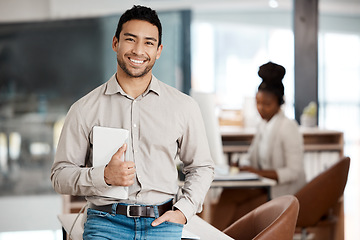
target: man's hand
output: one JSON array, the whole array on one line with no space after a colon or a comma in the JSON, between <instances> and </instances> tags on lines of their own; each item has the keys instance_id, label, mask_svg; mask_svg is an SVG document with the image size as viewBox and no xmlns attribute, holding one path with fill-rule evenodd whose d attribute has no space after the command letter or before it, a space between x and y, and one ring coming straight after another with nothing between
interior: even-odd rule
<instances>
[{"instance_id":1,"label":"man's hand","mask_svg":"<svg viewBox=\"0 0 360 240\"><path fill-rule=\"evenodd\" d=\"M126 150L127 146L125 143L112 157L110 161L106 167L105 168L104 173L104 177L105 181L108 185L119 186L129 186L133 184L134 183L135 173L135 166L134 162L128 161L124 161L124 154Z\"/></svg>"},{"instance_id":2,"label":"man's hand","mask_svg":"<svg viewBox=\"0 0 360 240\"><path fill-rule=\"evenodd\" d=\"M174 210L176 211L168 211L166 212L161 216L153 221L151 225L155 227L166 221L175 223L184 224L186 223L186 218L183 213L179 210Z\"/></svg>"}]
</instances>

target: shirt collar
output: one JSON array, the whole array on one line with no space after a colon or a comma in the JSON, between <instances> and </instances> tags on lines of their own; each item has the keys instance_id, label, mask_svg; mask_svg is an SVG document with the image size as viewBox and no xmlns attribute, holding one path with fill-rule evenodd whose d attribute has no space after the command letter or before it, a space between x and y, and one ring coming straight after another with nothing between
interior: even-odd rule
<instances>
[{"instance_id":1,"label":"shirt collar","mask_svg":"<svg viewBox=\"0 0 360 240\"><path fill-rule=\"evenodd\" d=\"M282 116L284 115L283 111L281 109L267 122L265 122L265 127L268 129L272 129L275 124L278 120Z\"/></svg>"},{"instance_id":2,"label":"shirt collar","mask_svg":"<svg viewBox=\"0 0 360 240\"><path fill-rule=\"evenodd\" d=\"M119 93L122 95L127 96L126 92L122 89L116 78L116 77L115 73L109 80L106 85L105 95L111 95ZM158 95L160 95L160 87L159 80L153 75L152 74L152 78L148 87L142 95L143 96L147 95L149 92L153 92Z\"/></svg>"},{"instance_id":3,"label":"shirt collar","mask_svg":"<svg viewBox=\"0 0 360 240\"><path fill-rule=\"evenodd\" d=\"M160 95L160 87L159 80L153 75L152 74L152 78L149 85L147 89L143 94L143 96L147 95L149 92L153 92L158 95Z\"/></svg>"}]
</instances>

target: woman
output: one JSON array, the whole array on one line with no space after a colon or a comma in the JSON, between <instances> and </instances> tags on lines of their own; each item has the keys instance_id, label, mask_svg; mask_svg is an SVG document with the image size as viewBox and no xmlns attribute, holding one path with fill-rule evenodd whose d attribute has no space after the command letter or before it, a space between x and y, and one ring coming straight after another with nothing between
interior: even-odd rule
<instances>
[{"instance_id":1,"label":"woman","mask_svg":"<svg viewBox=\"0 0 360 240\"><path fill-rule=\"evenodd\" d=\"M284 102L284 87L282 81L285 74L285 68L275 63L269 62L259 67L258 75L263 79L256 95L256 103L257 109L262 119L248 152L250 166L240 166L240 170L253 172L264 177L273 179L277 181L277 185L272 187L271 194L272 198L288 194L293 194L299 190L305 183L305 175L303 163L303 138L296 122L286 117L281 109L281 107ZM221 195L218 203L214 208L212 216L212 224L216 227L222 230L255 208L266 202L267 198L265 191L258 189L224 189Z\"/></svg>"}]
</instances>

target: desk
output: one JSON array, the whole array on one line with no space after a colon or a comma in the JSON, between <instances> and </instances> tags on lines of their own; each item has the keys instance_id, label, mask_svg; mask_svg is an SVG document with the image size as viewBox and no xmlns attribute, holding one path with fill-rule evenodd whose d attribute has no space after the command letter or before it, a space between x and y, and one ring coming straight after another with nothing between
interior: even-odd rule
<instances>
[{"instance_id":1,"label":"desk","mask_svg":"<svg viewBox=\"0 0 360 240\"><path fill-rule=\"evenodd\" d=\"M271 189L271 187L276 185L276 181L272 179L260 177L259 180L235 180L219 181L215 179L211 184L211 188L215 188L219 187L224 188L265 188L269 191L267 192L270 194L269 190ZM270 199L270 195L269 196L269 200Z\"/></svg>"},{"instance_id":2,"label":"desk","mask_svg":"<svg viewBox=\"0 0 360 240\"><path fill-rule=\"evenodd\" d=\"M211 198L210 196L212 189L219 188L263 188L267 191L268 199L269 201L271 198L271 187L276 185L277 181L270 179L261 177L259 180L236 180L222 181L218 181L215 179L212 183L210 187L210 189L204 201L203 208L202 217L205 221L209 222L210 220L211 212Z\"/></svg>"},{"instance_id":3,"label":"desk","mask_svg":"<svg viewBox=\"0 0 360 240\"><path fill-rule=\"evenodd\" d=\"M197 235L204 240L231 240L232 238L223 233L199 217L195 215L191 219L188 224L186 224L184 228L189 231ZM61 223L63 230L63 239L66 240L66 234L69 233L73 223L76 218L77 214L61 214L57 217ZM81 225L81 221L84 215L80 214L71 233L71 240L82 240L83 229Z\"/></svg>"},{"instance_id":4,"label":"desk","mask_svg":"<svg viewBox=\"0 0 360 240\"><path fill-rule=\"evenodd\" d=\"M276 185L276 181L272 179L261 177L257 180L225 180L227 181L222 180L218 180L214 179L214 180L211 184L210 188L264 188L267 190L269 199L269 201L271 197L270 194L271 187ZM184 181L180 181L179 184L180 187L184 185Z\"/></svg>"}]
</instances>

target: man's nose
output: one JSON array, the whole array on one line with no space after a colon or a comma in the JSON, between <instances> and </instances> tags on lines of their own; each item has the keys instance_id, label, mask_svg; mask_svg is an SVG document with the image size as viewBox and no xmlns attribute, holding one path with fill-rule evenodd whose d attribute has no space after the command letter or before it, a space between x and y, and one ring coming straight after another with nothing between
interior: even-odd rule
<instances>
[{"instance_id":1,"label":"man's nose","mask_svg":"<svg viewBox=\"0 0 360 240\"><path fill-rule=\"evenodd\" d=\"M144 52L144 45L140 43L136 43L135 45L134 43L133 50L132 49L133 53L137 54L138 55L142 55Z\"/></svg>"}]
</instances>

